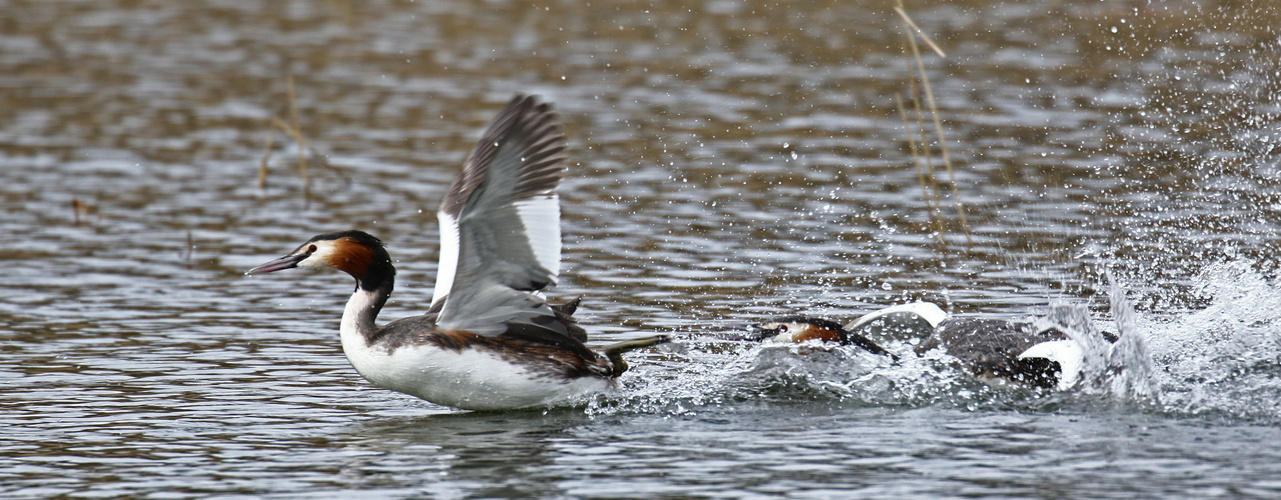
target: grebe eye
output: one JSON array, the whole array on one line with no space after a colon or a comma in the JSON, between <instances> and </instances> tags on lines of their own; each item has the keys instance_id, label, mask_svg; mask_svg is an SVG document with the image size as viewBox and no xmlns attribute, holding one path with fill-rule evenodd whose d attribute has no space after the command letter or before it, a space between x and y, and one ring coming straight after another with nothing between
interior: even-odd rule
<instances>
[{"instance_id":1,"label":"grebe eye","mask_svg":"<svg viewBox=\"0 0 1281 500\"><path fill-rule=\"evenodd\" d=\"M780 325L778 329L781 332L787 332L788 330L788 326L784 325Z\"/></svg>"},{"instance_id":2,"label":"grebe eye","mask_svg":"<svg viewBox=\"0 0 1281 500\"><path fill-rule=\"evenodd\" d=\"M311 245L310 245L307 251L308 254L313 253L317 251L317 246L313 244Z\"/></svg>"}]
</instances>

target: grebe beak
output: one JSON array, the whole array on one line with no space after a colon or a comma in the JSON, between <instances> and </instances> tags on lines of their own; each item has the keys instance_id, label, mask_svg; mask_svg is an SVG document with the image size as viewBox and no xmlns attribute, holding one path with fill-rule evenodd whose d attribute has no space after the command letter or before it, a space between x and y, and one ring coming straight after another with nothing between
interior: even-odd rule
<instances>
[{"instance_id":1,"label":"grebe beak","mask_svg":"<svg viewBox=\"0 0 1281 500\"><path fill-rule=\"evenodd\" d=\"M746 341L763 341L777 336L782 333L781 328L766 328L760 325L753 324L736 328L734 329L743 333L735 335L728 335L722 338L725 340Z\"/></svg>"},{"instance_id":2,"label":"grebe beak","mask_svg":"<svg viewBox=\"0 0 1281 500\"><path fill-rule=\"evenodd\" d=\"M290 255L276 259L253 268L244 273L247 275L267 273L281 270L294 268L298 266L298 263L309 257L312 253L301 253L303 254Z\"/></svg>"}]
</instances>

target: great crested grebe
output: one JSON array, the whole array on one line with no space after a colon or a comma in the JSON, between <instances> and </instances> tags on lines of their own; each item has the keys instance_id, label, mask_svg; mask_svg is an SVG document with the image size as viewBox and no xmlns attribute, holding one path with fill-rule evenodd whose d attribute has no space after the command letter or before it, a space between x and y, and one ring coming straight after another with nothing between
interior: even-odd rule
<instances>
[{"instance_id":1,"label":"great crested grebe","mask_svg":"<svg viewBox=\"0 0 1281 500\"><path fill-rule=\"evenodd\" d=\"M1063 331L1061 325L976 318L952 318L935 304L923 301L885 308L863 316L843 326L831 321L814 318L790 317L765 323L749 329L770 331L784 325L787 331L817 331L837 329L844 332L841 338L862 340L845 340L817 335L783 336L760 336L756 340L795 342L816 339L857 345L873 353L889 354L864 336L880 332L917 337L923 340L914 350L917 356L940 346L977 379L989 382L1009 381L1039 387L1069 389L1080 379L1084 354L1082 346ZM1116 337L1103 333L1105 340L1115 343Z\"/></svg>"},{"instance_id":2,"label":"great crested grebe","mask_svg":"<svg viewBox=\"0 0 1281 500\"><path fill-rule=\"evenodd\" d=\"M395 270L381 240L356 230L319 234L285 256L249 270L246 274L268 273L297 267L338 269L356 278L356 289L345 307L339 330L343 349L354 368L373 384L442 405L478 410L509 409L559 404L610 388L627 367L620 353L668 341L666 336L654 336L607 346L603 357L585 346L586 332L571 318L578 301L551 306L539 291L556 282L560 266L559 200L555 192L566 170L565 137L549 105L517 94L495 118L465 161L462 172L443 200L438 211L441 237L440 264L431 306L425 315L403 318L378 327L374 321L393 290Z\"/></svg>"}]
</instances>

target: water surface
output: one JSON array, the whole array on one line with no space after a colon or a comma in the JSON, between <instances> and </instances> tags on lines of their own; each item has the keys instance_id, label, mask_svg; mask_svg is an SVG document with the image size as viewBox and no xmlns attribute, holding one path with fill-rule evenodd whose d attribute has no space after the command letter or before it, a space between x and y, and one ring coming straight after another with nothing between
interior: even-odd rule
<instances>
[{"instance_id":1,"label":"water surface","mask_svg":"<svg viewBox=\"0 0 1281 500\"><path fill-rule=\"evenodd\" d=\"M0 495L10 497L191 496L548 497L1261 497L1281 495L1277 426L1281 421L1281 281L1277 280L1281 199L1277 9L1244 2L963 1L907 7L948 56L924 58L950 148L965 225L942 172L942 232L931 219L894 97L910 95L898 21L888 2L715 2L253 2L0 2L0 283ZM583 297L579 315L597 345L655 332L674 334L678 345L637 355L620 392L576 408L494 414L460 412L374 388L350 369L337 343L337 323L351 279L303 272L248 278L240 273L320 232L358 227L386 240L400 274L385 320L422 312L430 301L438 252L434 209L487 120L516 92L533 92L556 104L570 137L573 161L563 189L564 270L554 298ZM848 350L746 346L714 340L727 326L800 310L840 320L909 300L933 300L955 314L1014 319L1040 315L1053 300L1086 307L1102 330L1135 332L1149 347L1153 396L1040 392L980 385L935 358L895 367ZM1118 324L1109 303L1109 269L1137 312ZM305 146L271 122L297 123Z\"/></svg>"}]
</instances>

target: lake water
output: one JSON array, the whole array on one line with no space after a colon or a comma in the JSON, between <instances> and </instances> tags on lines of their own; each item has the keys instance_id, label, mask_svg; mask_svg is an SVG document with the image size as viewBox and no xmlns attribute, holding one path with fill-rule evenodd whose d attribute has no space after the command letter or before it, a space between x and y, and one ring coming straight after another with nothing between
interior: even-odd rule
<instances>
[{"instance_id":1,"label":"lake water","mask_svg":"<svg viewBox=\"0 0 1281 500\"><path fill-rule=\"evenodd\" d=\"M913 3L905 10L947 55L922 55L955 168L955 189L940 169L937 223L908 146L895 95L911 98L900 20L889 2L541 2L477 1L292 2L0 1L0 487L0 497L840 498L845 497L1224 498L1281 496L1281 42L1281 9L1257 2L1042 1ZM370 386L348 366L336 332L350 277L302 272L250 278L241 273L320 232L358 227L386 240L401 278L383 320L421 313L430 301L437 259L436 206L486 122L516 92L534 92L554 103L567 127L573 160L563 189L564 267L554 298L583 297L578 316L597 345L657 332L675 335L675 344L634 354L620 391L578 407L493 414L453 410ZM935 301L956 315L1009 319L1037 317L1053 302L1087 309L1104 331L1134 333L1148 352L1120 367L1119 384L1080 394L993 387L972 381L939 356L893 365L844 348L746 345L717 340L731 326L796 312L841 320L911 299ZM1114 290L1132 302L1135 314L1118 318L1108 300ZM270 120L298 127L305 146ZM941 160L926 113L934 165Z\"/></svg>"}]
</instances>

